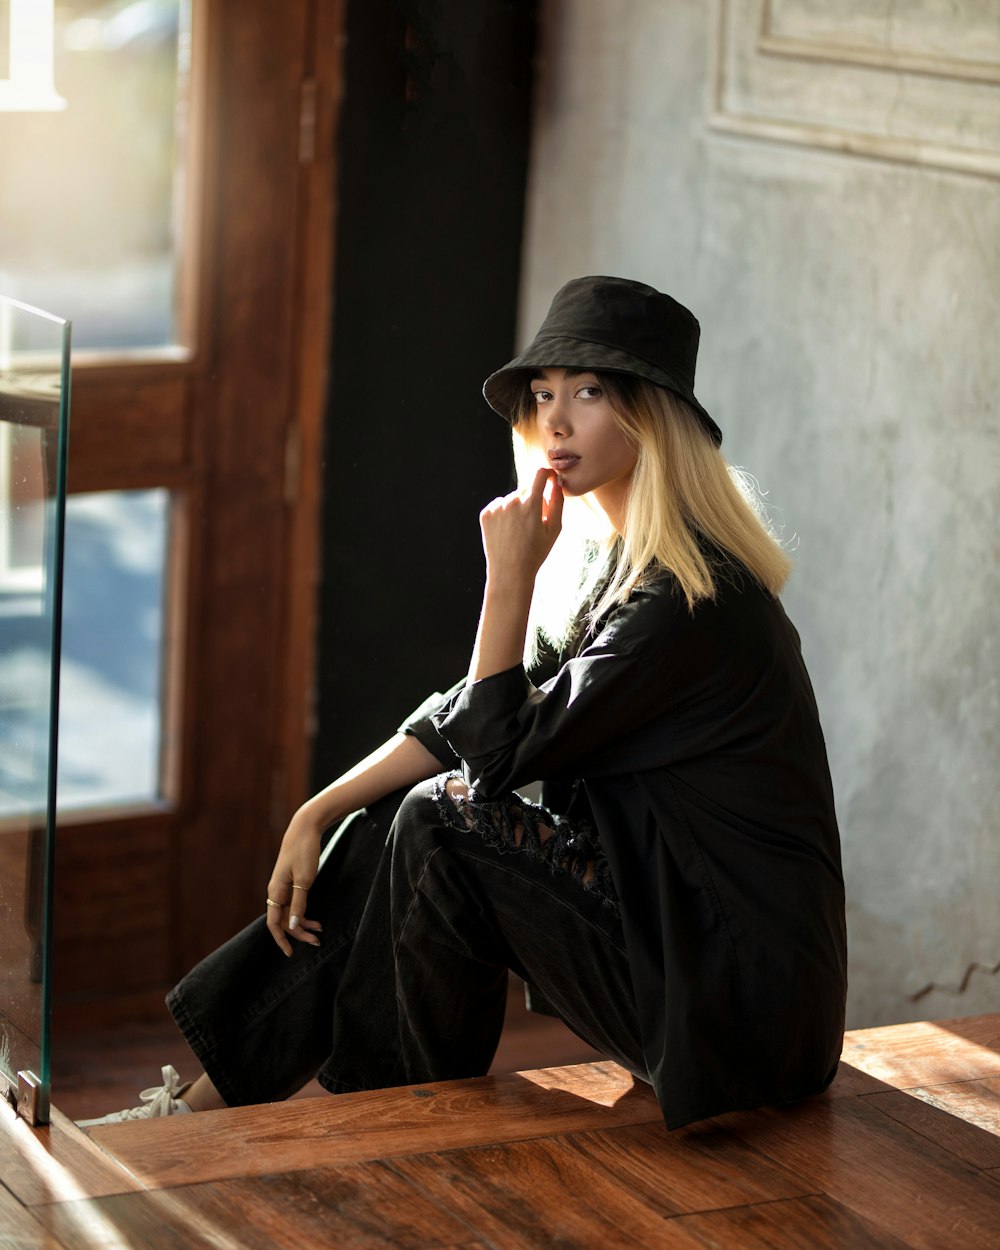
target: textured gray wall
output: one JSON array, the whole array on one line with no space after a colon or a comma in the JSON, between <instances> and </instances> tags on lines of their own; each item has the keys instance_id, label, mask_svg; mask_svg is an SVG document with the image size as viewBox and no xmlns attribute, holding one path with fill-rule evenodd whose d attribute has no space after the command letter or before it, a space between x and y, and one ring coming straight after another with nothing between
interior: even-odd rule
<instances>
[{"instance_id":1,"label":"textured gray wall","mask_svg":"<svg viewBox=\"0 0 1000 1250\"><path fill-rule=\"evenodd\" d=\"M784 599L800 630L823 716L838 797L849 897L852 1026L1000 1010L1000 820L998 816L998 419L1000 384L1000 85L968 60L1000 62L1000 30L983 27L981 2L951 7L949 46L934 25L930 0L897 0L897 26L859 22L856 2L771 4L772 30L761 35L759 0L706 5L697 0L547 0L530 184L521 318L522 338L529 336L560 283L582 273L613 273L649 281L689 304L703 324L697 393L724 429L726 454L755 473L782 516L797 565Z\"/></svg>"}]
</instances>

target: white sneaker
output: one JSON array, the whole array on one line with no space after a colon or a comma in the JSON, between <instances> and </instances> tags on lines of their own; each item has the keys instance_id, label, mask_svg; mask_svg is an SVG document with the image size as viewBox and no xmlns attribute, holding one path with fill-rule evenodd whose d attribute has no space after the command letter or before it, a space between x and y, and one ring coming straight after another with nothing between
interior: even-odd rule
<instances>
[{"instance_id":1,"label":"white sneaker","mask_svg":"<svg viewBox=\"0 0 1000 1250\"><path fill-rule=\"evenodd\" d=\"M192 1082L181 1085L177 1071L170 1065L164 1065L161 1070L163 1085L159 1087L152 1087L140 1093L142 1105L96 1118L76 1121L77 1126L85 1128L94 1126L187 1113L191 1113L191 1109L180 1097Z\"/></svg>"}]
</instances>

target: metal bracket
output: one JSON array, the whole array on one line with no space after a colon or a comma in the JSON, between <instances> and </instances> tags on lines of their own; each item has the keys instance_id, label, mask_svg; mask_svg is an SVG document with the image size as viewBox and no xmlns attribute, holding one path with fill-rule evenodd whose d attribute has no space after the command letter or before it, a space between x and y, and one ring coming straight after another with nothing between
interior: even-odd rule
<instances>
[{"instance_id":1,"label":"metal bracket","mask_svg":"<svg viewBox=\"0 0 1000 1250\"><path fill-rule=\"evenodd\" d=\"M34 1073L22 1070L17 1073L17 1113L32 1126L48 1123L50 1118L50 1104L48 1087L42 1083Z\"/></svg>"}]
</instances>

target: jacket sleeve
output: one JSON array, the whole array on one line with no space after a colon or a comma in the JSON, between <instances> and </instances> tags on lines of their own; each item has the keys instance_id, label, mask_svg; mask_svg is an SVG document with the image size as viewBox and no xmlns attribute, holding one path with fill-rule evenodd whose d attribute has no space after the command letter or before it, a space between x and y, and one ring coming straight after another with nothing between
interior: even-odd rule
<instances>
[{"instance_id":1,"label":"jacket sleeve","mask_svg":"<svg viewBox=\"0 0 1000 1250\"><path fill-rule=\"evenodd\" d=\"M462 762L438 728L433 717L449 707L466 686L467 678L462 678L444 693L434 692L422 701L420 705L411 712L398 727L397 732L414 736L442 764L442 771L451 771L459 768ZM531 674L537 681L559 670L558 659L552 652L545 652Z\"/></svg>"},{"instance_id":2,"label":"jacket sleeve","mask_svg":"<svg viewBox=\"0 0 1000 1250\"><path fill-rule=\"evenodd\" d=\"M441 735L464 762L467 779L482 798L493 798L530 781L603 775L634 771L637 765L629 744L653 718L661 717L677 699L689 614L682 598L673 589L673 580L663 576L649 588L640 589L607 617L597 636L579 655L565 662L551 680L536 688L520 665L463 687L430 718ZM657 749L669 753L669 743L661 741ZM666 760L646 761L647 768Z\"/></svg>"},{"instance_id":3,"label":"jacket sleeve","mask_svg":"<svg viewBox=\"0 0 1000 1250\"><path fill-rule=\"evenodd\" d=\"M463 678L445 693L435 692L422 701L420 705L409 714L398 728L397 732L413 736L441 763L442 771L449 771L459 768L461 761L437 728L432 718L433 714L448 706L464 687L467 680Z\"/></svg>"}]
</instances>

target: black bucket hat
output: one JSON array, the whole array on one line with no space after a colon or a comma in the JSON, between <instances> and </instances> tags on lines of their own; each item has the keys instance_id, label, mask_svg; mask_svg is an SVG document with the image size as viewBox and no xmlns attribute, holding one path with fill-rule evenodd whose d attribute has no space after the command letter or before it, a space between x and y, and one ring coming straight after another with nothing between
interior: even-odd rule
<instances>
[{"instance_id":1,"label":"black bucket hat","mask_svg":"<svg viewBox=\"0 0 1000 1250\"><path fill-rule=\"evenodd\" d=\"M698 415L717 446L723 441L719 427L694 396L693 388L700 327L692 313L673 298L639 282L616 277L590 276L571 280L558 291L535 338L523 352L487 379L482 392L492 408L509 421L523 389L526 373L542 368L569 368L622 373L648 380L681 396Z\"/></svg>"}]
</instances>

